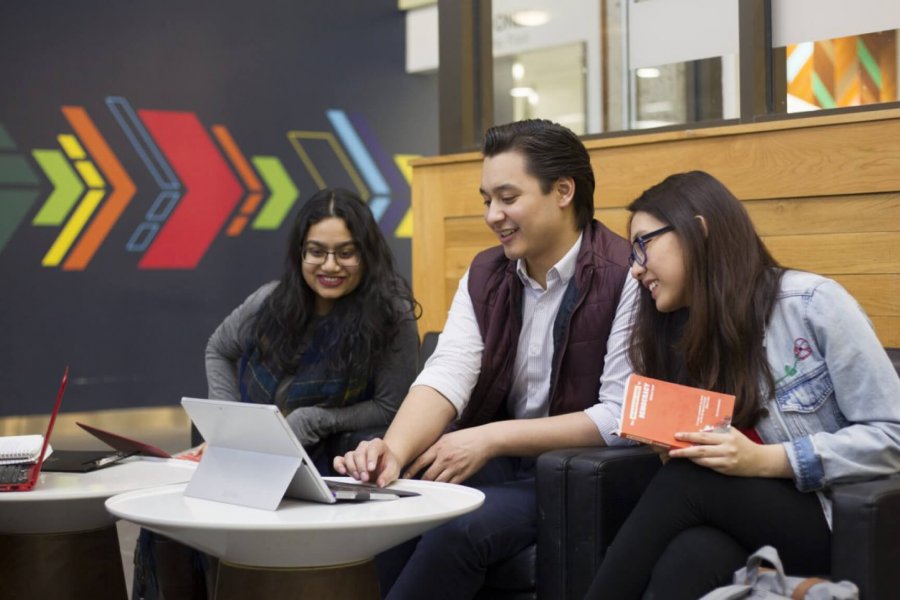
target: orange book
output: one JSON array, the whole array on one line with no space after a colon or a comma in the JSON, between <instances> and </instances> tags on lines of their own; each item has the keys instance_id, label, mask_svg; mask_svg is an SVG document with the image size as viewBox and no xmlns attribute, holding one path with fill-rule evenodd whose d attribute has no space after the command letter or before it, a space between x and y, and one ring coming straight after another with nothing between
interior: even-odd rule
<instances>
[{"instance_id":1,"label":"orange book","mask_svg":"<svg viewBox=\"0 0 900 600\"><path fill-rule=\"evenodd\" d=\"M674 448L683 448L693 445L676 439L673 435L677 432L711 431L723 429L730 425L736 396L672 383L643 376L632 374L627 380L619 426L619 435L627 439Z\"/></svg>"}]
</instances>

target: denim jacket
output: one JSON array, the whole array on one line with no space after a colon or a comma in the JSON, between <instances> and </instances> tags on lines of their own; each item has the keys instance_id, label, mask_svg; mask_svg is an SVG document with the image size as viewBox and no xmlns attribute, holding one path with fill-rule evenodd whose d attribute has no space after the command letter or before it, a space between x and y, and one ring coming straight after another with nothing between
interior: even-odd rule
<instances>
[{"instance_id":1,"label":"denim jacket","mask_svg":"<svg viewBox=\"0 0 900 600\"><path fill-rule=\"evenodd\" d=\"M795 475L796 487L802 491L824 490L836 482L870 479L900 471L900 380L862 308L838 283L816 274L789 270L784 273L778 298L766 330L764 342L769 363L776 382L774 398L768 398L767 413L757 424L756 428L764 443L783 443ZM830 523L830 507L823 495L819 495Z\"/></svg>"}]
</instances>

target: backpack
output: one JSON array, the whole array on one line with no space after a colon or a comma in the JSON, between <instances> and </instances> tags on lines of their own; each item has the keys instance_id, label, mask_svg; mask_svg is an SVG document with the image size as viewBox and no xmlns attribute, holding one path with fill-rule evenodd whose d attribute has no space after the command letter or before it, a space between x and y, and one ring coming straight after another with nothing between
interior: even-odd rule
<instances>
[{"instance_id":1,"label":"backpack","mask_svg":"<svg viewBox=\"0 0 900 600\"><path fill-rule=\"evenodd\" d=\"M828 580L814 577L810 578L786 576L779 555L773 546L764 546L749 557L746 566L735 572L732 585L720 587L703 596L700 600L774 600L781 599L804 600L859 600L859 591L856 585L848 581L833 582ZM771 564L775 569L760 567L763 562Z\"/></svg>"}]
</instances>

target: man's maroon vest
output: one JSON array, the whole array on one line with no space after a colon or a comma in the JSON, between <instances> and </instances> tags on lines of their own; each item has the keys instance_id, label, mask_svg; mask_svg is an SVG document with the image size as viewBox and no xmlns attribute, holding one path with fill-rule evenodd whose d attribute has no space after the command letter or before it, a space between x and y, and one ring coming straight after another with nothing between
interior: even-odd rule
<instances>
[{"instance_id":1,"label":"man's maroon vest","mask_svg":"<svg viewBox=\"0 0 900 600\"><path fill-rule=\"evenodd\" d=\"M550 416L586 409L597 401L600 377L603 372L607 341L626 277L630 247L626 241L596 220L585 230L577 257L575 274L569 283L553 326L553 356L550 392ZM454 428L463 428L509 418L506 400L511 388L514 364L522 322L522 301L523 285L516 272L516 261L507 260L500 246L478 253L469 270L468 289L484 344L480 374L470 400Z\"/></svg>"}]
</instances>

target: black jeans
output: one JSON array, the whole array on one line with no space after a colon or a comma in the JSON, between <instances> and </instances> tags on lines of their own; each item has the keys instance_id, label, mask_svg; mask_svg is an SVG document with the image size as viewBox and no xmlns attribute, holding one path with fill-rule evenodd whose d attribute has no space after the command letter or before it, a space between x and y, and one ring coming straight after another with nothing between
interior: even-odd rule
<instances>
[{"instance_id":1,"label":"black jeans","mask_svg":"<svg viewBox=\"0 0 900 600\"><path fill-rule=\"evenodd\" d=\"M376 558L382 594L390 600L460 600L473 597L481 587L489 567L513 556L535 541L537 515L533 459L499 457L490 461L464 485L479 489L485 494L485 502L480 508L427 532L418 538L387 551Z\"/></svg>"},{"instance_id":2,"label":"black jeans","mask_svg":"<svg viewBox=\"0 0 900 600\"><path fill-rule=\"evenodd\" d=\"M734 571L743 565L750 554L763 545L772 545L777 549L787 572L799 575L821 575L829 572L831 534L816 494L797 491L793 480L726 476L684 459L672 459L660 469L612 543L587 595L589 599L612 598L624 600L644 598L695 599L719 585L730 583Z\"/></svg>"}]
</instances>

